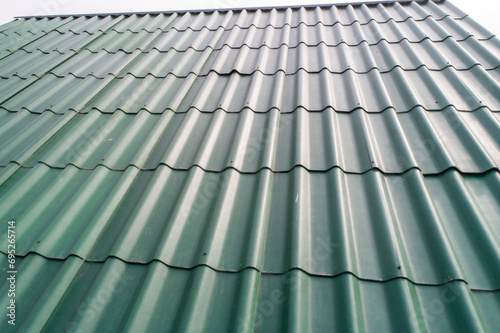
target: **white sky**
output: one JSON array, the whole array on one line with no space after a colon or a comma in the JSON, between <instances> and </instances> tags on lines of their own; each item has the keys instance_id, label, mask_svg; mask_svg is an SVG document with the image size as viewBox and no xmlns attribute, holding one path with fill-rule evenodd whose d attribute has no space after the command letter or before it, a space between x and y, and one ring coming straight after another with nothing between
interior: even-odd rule
<instances>
[{"instance_id":1,"label":"white sky","mask_svg":"<svg viewBox=\"0 0 500 333\"><path fill-rule=\"evenodd\" d=\"M0 13L0 24L11 21L14 16L90 13L148 11L162 11L186 9L226 8L239 7L274 6L314 4L352 2L348 0L332 1L312 0L256 0L252 1L236 0L185 0L175 1L153 0L51 0L2 0L3 4ZM495 34L500 35L500 0L451 0L454 4Z\"/></svg>"}]
</instances>

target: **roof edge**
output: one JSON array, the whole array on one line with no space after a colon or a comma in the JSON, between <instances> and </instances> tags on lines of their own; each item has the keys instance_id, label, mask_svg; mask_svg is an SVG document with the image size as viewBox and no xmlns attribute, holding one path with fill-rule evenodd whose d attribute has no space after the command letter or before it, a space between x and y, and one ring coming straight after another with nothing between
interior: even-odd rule
<instances>
[{"instance_id":1,"label":"roof edge","mask_svg":"<svg viewBox=\"0 0 500 333\"><path fill-rule=\"evenodd\" d=\"M437 3L445 2L447 0L383 0L375 2L363 1L355 2L329 3L305 5L281 6L251 7L220 8L198 9L177 10L163 11L126 12L93 13L79 14L68 14L46 15L15 16L14 19L49 18L59 18L93 16L116 16L147 15L169 14L180 13L212 13L218 11L222 12L229 11L258 10L287 9L326 7L334 6L339 7L345 7L351 5L355 6L362 5L373 6L381 4L408 3L414 2L419 3L424 3L430 1Z\"/></svg>"}]
</instances>

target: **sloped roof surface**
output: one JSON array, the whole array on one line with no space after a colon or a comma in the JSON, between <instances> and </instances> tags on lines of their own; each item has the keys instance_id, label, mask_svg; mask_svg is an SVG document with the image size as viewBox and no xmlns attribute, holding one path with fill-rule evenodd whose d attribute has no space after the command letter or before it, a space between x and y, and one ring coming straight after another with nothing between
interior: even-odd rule
<instances>
[{"instance_id":1,"label":"sloped roof surface","mask_svg":"<svg viewBox=\"0 0 500 333\"><path fill-rule=\"evenodd\" d=\"M500 53L500 40L450 3L426 1L262 9L219 10L178 13L94 15L18 19L0 27L0 221L16 220L17 284L17 331L218 331L495 331L500 325ZM7 275L7 230L0 230L0 269ZM0 287L0 304L9 304L7 282ZM0 331L14 330L2 319Z\"/></svg>"}]
</instances>

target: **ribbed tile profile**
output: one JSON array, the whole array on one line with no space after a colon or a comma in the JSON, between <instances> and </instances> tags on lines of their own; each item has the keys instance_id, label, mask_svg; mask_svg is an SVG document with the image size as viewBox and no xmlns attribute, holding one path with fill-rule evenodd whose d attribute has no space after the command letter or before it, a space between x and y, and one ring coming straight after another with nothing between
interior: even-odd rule
<instances>
[{"instance_id":1,"label":"ribbed tile profile","mask_svg":"<svg viewBox=\"0 0 500 333\"><path fill-rule=\"evenodd\" d=\"M56 52L65 53L72 51L87 50L94 52L105 51L113 53L120 51L131 53L135 51L147 52L154 50L165 52L171 50L184 51L191 49L202 52L208 48L218 50L224 47L239 48L246 46L252 49L264 47L277 48L285 45L290 48L295 48L300 45L313 46L321 44L332 47L343 44L349 46L358 46L363 43L370 45L375 45L381 42L394 43L405 41L412 43L419 43L425 40L440 42L450 38L461 41L473 36L479 40L487 40L494 36L490 32L479 27L470 18L454 19L448 16L441 20L437 21L430 16L422 21L417 21L411 18L402 22L389 21L381 23L371 21L364 25L356 22L351 25L326 26L320 21L312 26L302 24L294 27L288 25L278 28L271 26L260 28L253 26L242 28L236 26L228 31L221 28L214 30L207 29L178 31L174 29L164 32L158 30L151 32L142 30L136 33L129 31L121 33L109 29L105 32L94 34L76 34L71 31L63 33L56 30L40 35L30 35L25 39L17 34L5 35L1 37L5 42L3 48L7 51L14 51L20 49L30 52L40 51L44 53ZM17 45L9 43L9 39L14 39L22 43Z\"/></svg>"},{"instance_id":2,"label":"ribbed tile profile","mask_svg":"<svg viewBox=\"0 0 500 333\"><path fill-rule=\"evenodd\" d=\"M143 109L153 113L162 113L168 110L182 113L194 109L204 112L213 112L219 109L233 113L248 108L255 112L269 112L272 108L284 113L289 113L303 107L309 111L321 111L330 107L339 112L351 112L356 109L362 109L368 112L380 112L392 108L399 112L407 112L419 106L432 111L452 106L461 111L472 111L485 106L496 112L500 111L500 67L487 71L480 66L474 66L466 71L460 71L447 67L440 71L431 71L424 66L410 72L397 67L389 72L382 73L375 69L361 75L350 70L341 73L332 73L326 69L314 74L301 69L290 76L280 72L270 76L256 71L249 76L233 72L227 76L211 72L206 76L189 75L183 79L171 74L164 78L156 78L150 75L140 79L128 73L122 79L109 75L104 80L90 76L82 80L71 75L62 78L48 74L39 79L33 76L27 80L16 77L2 80L5 86L5 93L0 92L1 108L13 112L24 109L36 113L47 111L62 113L69 111L86 112L96 109L104 113L112 113L118 110L128 113L136 113Z\"/></svg>"},{"instance_id":3,"label":"ribbed tile profile","mask_svg":"<svg viewBox=\"0 0 500 333\"><path fill-rule=\"evenodd\" d=\"M227 113L221 110L209 114L193 109L186 113L175 113L168 111L162 114L151 114L144 110L135 115L118 111L108 115L92 109L88 114L69 113L61 115L50 112L35 115L25 110L14 113L0 111L0 165L7 166L11 161L30 168L40 162L59 169L71 164L82 169L94 169L98 164L114 170L124 170L130 166L143 170L154 170L162 164L176 170L187 170L197 165L204 170L218 172L228 169L234 169L241 173L256 173L265 168L274 172L287 172L298 166L314 171L326 171L337 167L348 173L363 173L375 168L386 173L401 174L412 168L421 170L425 174L437 174L452 168L465 172L483 172L494 169L499 170L500 160L500 113L492 113L487 107L471 112L459 112L451 106L439 112L430 112L418 107L406 113L398 113L391 109L380 113L367 113L359 109L349 113L339 113L330 108L320 112L310 112L301 108L292 113L281 113L275 109L265 113L256 113L246 108L240 113Z\"/></svg>"},{"instance_id":4,"label":"ribbed tile profile","mask_svg":"<svg viewBox=\"0 0 500 333\"><path fill-rule=\"evenodd\" d=\"M0 27L0 225L16 220L17 326L0 319L0 331L49 332L286 332L367 331L376 332L497 332L500 322L500 40L448 1L406 1L402 2L180 12L112 14L21 18ZM8 228L0 227L0 307L8 303Z\"/></svg>"},{"instance_id":5,"label":"ribbed tile profile","mask_svg":"<svg viewBox=\"0 0 500 333\"><path fill-rule=\"evenodd\" d=\"M111 171L101 166L93 170L82 170L69 166L64 169L54 169L38 163L34 168L21 168L6 181L0 191L0 210L2 219L16 218L19 222L17 252L21 255L36 252L50 258L64 259L71 253L91 261L105 261L110 255L131 263L147 263L156 259L174 267L191 268L203 263L217 270L236 272L250 266L266 273L281 274L296 267L310 274L334 276L347 271L368 280L385 281L400 276L421 284L440 284L452 280L462 280L479 289L500 289L500 249L499 206L500 173L493 171L480 175L462 175L453 169L438 176L422 176L419 171L411 170L402 175L391 176L375 171L360 175L347 174L338 169L311 173L299 166L288 173L274 174L267 169L255 174L242 174L231 169L220 173L207 173L196 166L188 171L175 171L161 165L156 171L138 171L135 167L122 171ZM310 261L317 252L325 253L324 260ZM7 238L1 240L0 249L7 246Z\"/></svg>"},{"instance_id":6,"label":"ribbed tile profile","mask_svg":"<svg viewBox=\"0 0 500 333\"><path fill-rule=\"evenodd\" d=\"M76 54L72 52L61 54L57 52L45 53L37 51L31 53L21 50L1 60L0 77L5 78L16 76L24 79L34 76L40 77L47 73L63 78L70 75L80 78L91 76L103 79L110 75L121 77L131 74L136 77L141 78L151 75L158 78L162 78L172 74L178 77L185 77L191 74L205 76L212 72L226 75L234 72L247 75L257 72L270 75L282 72L288 75L294 74L302 69L310 73L316 73L325 69L334 73L341 73L350 70L360 74L375 70L385 73L399 67L406 71L415 70L424 66L431 70L439 71L447 67L453 67L457 70L467 70L476 65L480 65L487 71L500 67L500 59L497 55L500 47L497 39L479 40L472 36L460 42L450 37L441 42L435 42L425 39L419 43L411 43L406 40L396 43L389 43L384 40L374 46L363 42L357 47L351 47L344 44L331 47L321 43L316 46L299 45L295 48L290 48L285 45L278 48L261 47L252 49L247 46L235 49L225 46L219 50L199 51L191 49L184 51L171 50L163 54L156 49L139 54L120 51L113 53L102 51L94 53L88 50L83 50ZM62 64L53 69L54 62ZM199 62L203 63L203 67L197 66Z\"/></svg>"},{"instance_id":7,"label":"ribbed tile profile","mask_svg":"<svg viewBox=\"0 0 500 333\"><path fill-rule=\"evenodd\" d=\"M499 292L485 292L472 290L461 280L441 286L429 286L415 285L401 278L383 283L360 280L347 273L335 278L314 277L296 269L282 275L266 275L252 269L247 269L237 274L218 272L204 266L188 270L174 269L157 262L145 265L129 264L113 257L102 263L90 263L74 257L63 260L50 260L34 254L19 260L19 269L25 273L19 275L19 299L26 300L17 312L20 331L123 332L199 332L204 331L217 332L326 331L425 331L432 332L455 331L495 331L500 323L498 314ZM1 269L7 265L6 255L0 254ZM6 288L0 292L0 302L6 303ZM10 330L3 319L0 323L2 331Z\"/></svg>"}]
</instances>

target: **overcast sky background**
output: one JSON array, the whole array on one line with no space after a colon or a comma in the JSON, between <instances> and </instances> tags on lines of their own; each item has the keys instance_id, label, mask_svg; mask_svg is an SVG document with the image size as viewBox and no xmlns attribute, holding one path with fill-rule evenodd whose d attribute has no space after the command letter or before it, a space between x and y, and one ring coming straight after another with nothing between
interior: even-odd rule
<instances>
[{"instance_id":1,"label":"overcast sky background","mask_svg":"<svg viewBox=\"0 0 500 333\"><path fill-rule=\"evenodd\" d=\"M163 11L189 9L223 8L242 7L269 6L297 5L331 3L360 2L347 0L333 1L309 0L256 0L252 1L236 0L184 0L178 1L150 0L39 0L4 0L0 12L0 24L11 21L16 16L69 14L147 11ZM500 0L451 0L454 4L495 34L500 35Z\"/></svg>"}]
</instances>

